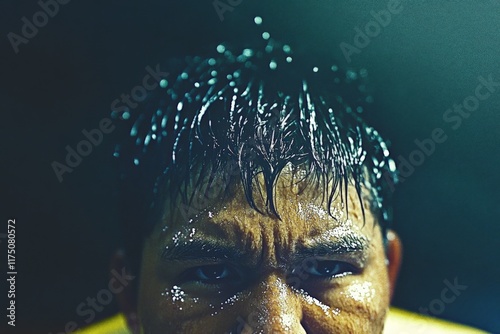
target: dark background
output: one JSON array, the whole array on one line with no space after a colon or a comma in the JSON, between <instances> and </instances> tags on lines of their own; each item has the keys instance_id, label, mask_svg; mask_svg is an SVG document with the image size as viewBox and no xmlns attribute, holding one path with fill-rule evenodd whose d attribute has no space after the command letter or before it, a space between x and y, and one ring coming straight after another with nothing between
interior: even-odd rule
<instances>
[{"instance_id":1,"label":"dark background","mask_svg":"<svg viewBox=\"0 0 500 334\"><path fill-rule=\"evenodd\" d=\"M1 234L6 232L7 219L15 218L17 222L17 327L39 333L62 330L69 320L85 326L85 320L75 312L76 306L107 286L109 257L120 241L116 205L113 195L113 167L111 155L118 134L131 126L127 121L116 121L116 129L60 183L51 168L52 161L64 161L66 144L74 147L83 137L81 130L96 128L100 120L109 115L111 101L141 83L147 65L154 66L170 56L193 53L223 41L242 41L263 31L254 28L253 17L260 14L264 20L263 28L277 39L288 43L314 61L336 63L343 68L367 68L375 101L371 117L381 133L392 141L392 154L406 158L417 148L413 140L428 138L434 128L442 128L449 137L395 190L395 225L405 245L405 256L394 305L417 312L440 296L445 280L457 280L468 288L438 316L500 333L500 272L498 247L500 207L499 201L500 88L454 131L443 119L444 112L475 92L479 76L491 76L500 82L500 3L496 1L403 1L403 10L348 64L339 47L340 42L353 43L356 26L363 28L372 18L369 11L387 9L388 0L338 1L329 0L301 1L259 1L243 0L220 20L211 1L89 1L75 0L59 7L59 13L15 54L6 36L8 32L20 33L23 15L30 19L40 8L36 1L3 1L0 5L0 46L1 166ZM118 311L114 302L97 315L97 321ZM2 288L2 310L6 304L6 290ZM6 243L2 237L0 247L5 255ZM7 320L2 313L2 329Z\"/></svg>"}]
</instances>

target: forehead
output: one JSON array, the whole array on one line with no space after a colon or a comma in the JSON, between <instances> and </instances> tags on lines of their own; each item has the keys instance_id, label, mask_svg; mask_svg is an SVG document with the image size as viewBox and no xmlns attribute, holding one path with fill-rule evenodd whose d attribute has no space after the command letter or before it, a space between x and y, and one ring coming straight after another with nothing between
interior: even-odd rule
<instances>
[{"instance_id":1,"label":"forehead","mask_svg":"<svg viewBox=\"0 0 500 334\"><path fill-rule=\"evenodd\" d=\"M171 240L196 237L215 239L233 243L243 242L260 248L264 242L272 243L292 248L298 244L304 245L313 240L332 240L349 237L353 235L370 240L377 224L376 220L370 209L367 191L359 196L354 186L348 185L346 193L337 195L328 211L328 192L322 186L310 184L302 184L289 174L284 173L277 179L273 194L279 216L256 211L249 205L241 184L236 184L224 198L216 198L203 207L196 207L196 203L190 206L180 205L174 208L173 215L165 216L159 227L162 231L161 235L176 236ZM266 208L266 199L255 190L256 207L261 208ZM260 189L264 189L263 179L256 179L260 183Z\"/></svg>"}]
</instances>

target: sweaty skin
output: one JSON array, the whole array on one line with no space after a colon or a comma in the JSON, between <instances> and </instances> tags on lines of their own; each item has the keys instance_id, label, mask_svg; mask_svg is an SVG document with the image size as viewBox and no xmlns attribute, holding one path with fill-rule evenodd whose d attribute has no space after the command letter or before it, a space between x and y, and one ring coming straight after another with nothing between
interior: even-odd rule
<instances>
[{"instance_id":1,"label":"sweaty skin","mask_svg":"<svg viewBox=\"0 0 500 334\"><path fill-rule=\"evenodd\" d=\"M339 197L332 207L333 219L327 212L322 199L322 188L307 187L305 191L300 191L296 180L282 172L277 181L275 194L277 207L281 219L257 212L248 205L241 186L236 185L228 200L214 201L197 215L186 217L177 212L161 223L146 241L142 263L138 310L144 333L382 333L390 301L390 292L385 253L380 228L366 201L364 220L360 202L353 187L349 186L347 203L349 212L348 217Z\"/></svg>"}]
</instances>

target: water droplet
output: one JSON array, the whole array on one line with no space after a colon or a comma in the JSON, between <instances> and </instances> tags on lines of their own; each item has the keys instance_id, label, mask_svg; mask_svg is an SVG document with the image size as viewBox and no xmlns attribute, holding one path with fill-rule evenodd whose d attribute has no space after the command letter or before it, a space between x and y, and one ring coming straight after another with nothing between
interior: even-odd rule
<instances>
[{"instance_id":1,"label":"water droplet","mask_svg":"<svg viewBox=\"0 0 500 334\"><path fill-rule=\"evenodd\" d=\"M271 61L269 65L270 69L275 70L277 68L277 64L276 61L272 60L274 61Z\"/></svg>"},{"instance_id":2,"label":"water droplet","mask_svg":"<svg viewBox=\"0 0 500 334\"><path fill-rule=\"evenodd\" d=\"M357 73L355 71L349 70L346 73L346 77L351 80L356 80L357 78Z\"/></svg>"},{"instance_id":3,"label":"water droplet","mask_svg":"<svg viewBox=\"0 0 500 334\"><path fill-rule=\"evenodd\" d=\"M261 25L263 21L261 17L260 16L256 16L254 19L255 24L260 25Z\"/></svg>"},{"instance_id":4,"label":"water droplet","mask_svg":"<svg viewBox=\"0 0 500 334\"><path fill-rule=\"evenodd\" d=\"M160 80L160 87L162 88L166 88L168 85L168 81L164 79Z\"/></svg>"},{"instance_id":5,"label":"water droplet","mask_svg":"<svg viewBox=\"0 0 500 334\"><path fill-rule=\"evenodd\" d=\"M263 34L262 32L262 37L264 40L268 40L270 38L270 34L268 32L264 32Z\"/></svg>"},{"instance_id":6,"label":"water droplet","mask_svg":"<svg viewBox=\"0 0 500 334\"><path fill-rule=\"evenodd\" d=\"M253 50L249 49L244 49L242 53L243 56L248 57L252 57L253 55Z\"/></svg>"},{"instance_id":7,"label":"water droplet","mask_svg":"<svg viewBox=\"0 0 500 334\"><path fill-rule=\"evenodd\" d=\"M221 44L217 46L217 52L221 53L221 54L225 52L226 50L225 46Z\"/></svg>"},{"instance_id":8,"label":"water droplet","mask_svg":"<svg viewBox=\"0 0 500 334\"><path fill-rule=\"evenodd\" d=\"M391 171L395 171L396 169L396 165L394 161L395 160L390 159L388 162L389 166L389 168Z\"/></svg>"}]
</instances>

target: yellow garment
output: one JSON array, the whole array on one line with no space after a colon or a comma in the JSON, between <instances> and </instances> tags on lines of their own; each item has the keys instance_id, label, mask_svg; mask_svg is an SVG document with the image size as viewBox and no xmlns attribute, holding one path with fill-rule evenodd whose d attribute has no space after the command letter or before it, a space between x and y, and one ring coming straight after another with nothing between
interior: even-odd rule
<instances>
[{"instance_id":1,"label":"yellow garment","mask_svg":"<svg viewBox=\"0 0 500 334\"><path fill-rule=\"evenodd\" d=\"M130 334L130 332L127 328L126 319L121 313L117 315L81 330L74 333L81 334Z\"/></svg>"},{"instance_id":2,"label":"yellow garment","mask_svg":"<svg viewBox=\"0 0 500 334\"><path fill-rule=\"evenodd\" d=\"M430 317L428 317L394 308L391 308L386 323L384 334L394 333L401 334L432 334L445 333L464 334L485 333L485 332L465 326L453 323ZM79 334L130 334L127 328L125 319L123 315L119 314L111 318L77 332Z\"/></svg>"},{"instance_id":3,"label":"yellow garment","mask_svg":"<svg viewBox=\"0 0 500 334\"><path fill-rule=\"evenodd\" d=\"M384 334L394 333L401 334L436 334L440 333L459 334L473 334L486 333L486 332L466 326L454 323L431 317L425 316L395 308L391 308L385 324Z\"/></svg>"}]
</instances>

